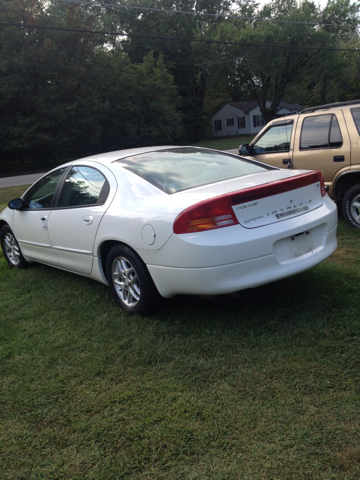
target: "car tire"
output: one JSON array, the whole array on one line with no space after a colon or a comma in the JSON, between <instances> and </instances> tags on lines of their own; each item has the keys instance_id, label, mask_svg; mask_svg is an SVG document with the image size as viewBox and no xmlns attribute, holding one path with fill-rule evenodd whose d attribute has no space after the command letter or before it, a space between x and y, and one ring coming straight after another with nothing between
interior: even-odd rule
<instances>
[{"instance_id":1,"label":"car tire","mask_svg":"<svg viewBox=\"0 0 360 480\"><path fill-rule=\"evenodd\" d=\"M19 245L12 231L9 226L6 225L1 228L0 233L0 237L1 247L5 258L10 267L14 268L23 269L27 268L29 266L29 262L26 261L22 253Z\"/></svg>"},{"instance_id":2,"label":"car tire","mask_svg":"<svg viewBox=\"0 0 360 480\"><path fill-rule=\"evenodd\" d=\"M121 245L115 245L109 252L106 261L106 272L109 285L115 300L122 309L133 314L145 315L153 311L161 298L157 290L144 262L129 247Z\"/></svg>"},{"instance_id":3,"label":"car tire","mask_svg":"<svg viewBox=\"0 0 360 480\"><path fill-rule=\"evenodd\" d=\"M360 183L350 188L346 193L343 199L342 205L342 209L343 215L346 221L349 225L360 229Z\"/></svg>"}]
</instances>

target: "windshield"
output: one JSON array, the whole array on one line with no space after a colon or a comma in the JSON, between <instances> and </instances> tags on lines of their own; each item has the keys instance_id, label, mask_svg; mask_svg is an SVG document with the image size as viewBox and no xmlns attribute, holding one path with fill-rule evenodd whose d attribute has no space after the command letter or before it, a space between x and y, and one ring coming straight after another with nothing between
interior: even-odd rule
<instances>
[{"instance_id":1,"label":"windshield","mask_svg":"<svg viewBox=\"0 0 360 480\"><path fill-rule=\"evenodd\" d=\"M168 194L175 193L184 190L225 180L267 170L273 168L264 165L260 165L254 162L232 155L216 151L191 147L181 147L157 151L144 153L118 160L118 162L124 164L125 168L138 175Z\"/></svg>"}]
</instances>

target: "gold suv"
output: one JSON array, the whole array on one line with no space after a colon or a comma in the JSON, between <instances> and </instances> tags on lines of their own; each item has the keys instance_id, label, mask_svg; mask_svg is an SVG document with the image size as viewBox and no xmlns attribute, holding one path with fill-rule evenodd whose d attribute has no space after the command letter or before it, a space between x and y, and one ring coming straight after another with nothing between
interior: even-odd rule
<instances>
[{"instance_id":1,"label":"gold suv","mask_svg":"<svg viewBox=\"0 0 360 480\"><path fill-rule=\"evenodd\" d=\"M239 155L244 156L249 156L261 162L278 167L298 169L321 170L330 196L342 208L343 216L350 225L360 228L360 100L329 104L305 109L298 114L279 118L269 122L250 143L239 146Z\"/></svg>"}]
</instances>

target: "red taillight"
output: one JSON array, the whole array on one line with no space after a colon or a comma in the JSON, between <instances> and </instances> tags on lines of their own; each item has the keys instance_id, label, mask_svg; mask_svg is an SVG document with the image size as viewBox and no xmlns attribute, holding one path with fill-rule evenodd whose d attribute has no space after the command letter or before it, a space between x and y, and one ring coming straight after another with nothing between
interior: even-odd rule
<instances>
[{"instance_id":1,"label":"red taillight","mask_svg":"<svg viewBox=\"0 0 360 480\"><path fill-rule=\"evenodd\" d=\"M287 178L269 183L219 196L199 203L188 208L179 214L174 223L174 234L192 233L221 228L237 224L239 223L233 211L232 206L287 192L293 190L301 188L315 183L319 183L322 197L326 195L323 177L321 171L311 171L291 178Z\"/></svg>"},{"instance_id":2,"label":"red taillight","mask_svg":"<svg viewBox=\"0 0 360 480\"><path fill-rule=\"evenodd\" d=\"M229 200L227 196L225 195L201 202L188 208L179 214L174 223L174 233L179 234L197 232L221 228L237 224L239 223L234 213Z\"/></svg>"}]
</instances>

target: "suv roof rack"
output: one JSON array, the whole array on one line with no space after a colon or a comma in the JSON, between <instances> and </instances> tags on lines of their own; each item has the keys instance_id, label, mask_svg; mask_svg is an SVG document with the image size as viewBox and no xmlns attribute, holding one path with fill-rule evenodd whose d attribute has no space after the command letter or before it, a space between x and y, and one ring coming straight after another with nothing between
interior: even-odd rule
<instances>
[{"instance_id":1,"label":"suv roof rack","mask_svg":"<svg viewBox=\"0 0 360 480\"><path fill-rule=\"evenodd\" d=\"M299 112L299 114L310 113L319 110L323 109L327 109L336 107L354 105L358 105L360 104L360 100L354 100L352 101L340 102L322 105L313 107L307 108Z\"/></svg>"}]
</instances>

